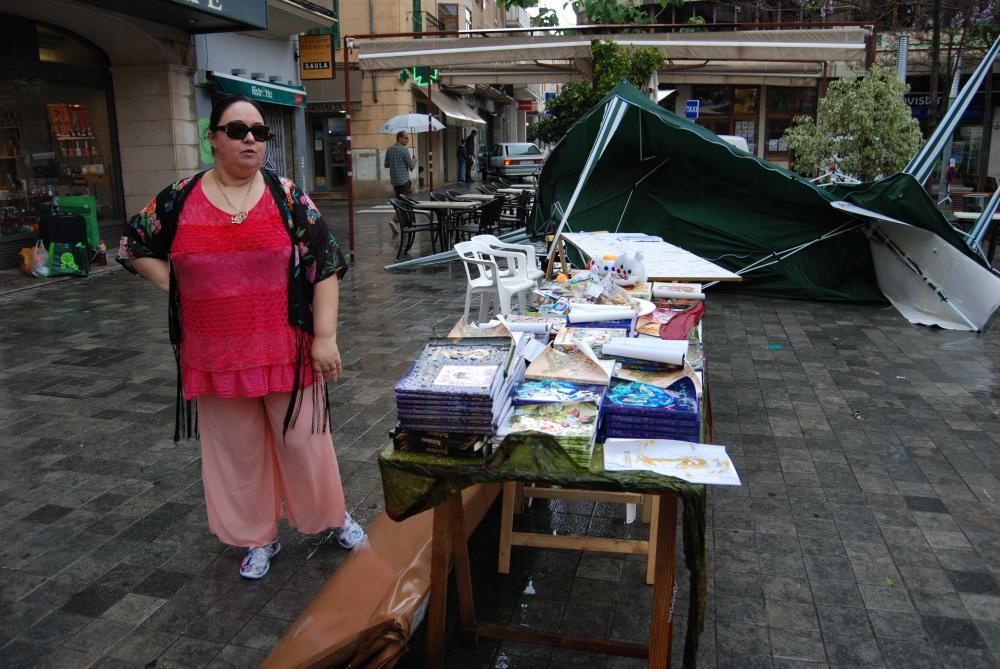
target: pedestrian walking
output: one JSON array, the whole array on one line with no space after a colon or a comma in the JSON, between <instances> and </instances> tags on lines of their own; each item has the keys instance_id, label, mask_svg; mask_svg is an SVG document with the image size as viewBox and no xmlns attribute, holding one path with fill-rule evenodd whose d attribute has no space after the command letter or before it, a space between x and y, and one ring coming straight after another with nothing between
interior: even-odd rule
<instances>
[{"instance_id":1,"label":"pedestrian walking","mask_svg":"<svg viewBox=\"0 0 1000 669\"><path fill-rule=\"evenodd\" d=\"M472 183L472 170L475 163L477 152L477 141L476 139L477 131L473 129L465 141L465 147L467 159L466 177L465 181L468 183Z\"/></svg>"},{"instance_id":2,"label":"pedestrian walking","mask_svg":"<svg viewBox=\"0 0 1000 669\"><path fill-rule=\"evenodd\" d=\"M458 182L465 182L468 165L467 151L464 142L459 142L457 149L457 161L458 173L457 178Z\"/></svg>"},{"instance_id":3,"label":"pedestrian walking","mask_svg":"<svg viewBox=\"0 0 1000 669\"><path fill-rule=\"evenodd\" d=\"M390 180L396 196L403 194L412 194L412 185L409 174L416 166L417 161L415 155L411 155L407 148L409 141L409 134L405 131L399 131L396 135L396 143L387 149L384 159L384 167L390 171ZM389 223L393 230L393 236L399 234L399 224L394 214Z\"/></svg>"},{"instance_id":4,"label":"pedestrian walking","mask_svg":"<svg viewBox=\"0 0 1000 669\"><path fill-rule=\"evenodd\" d=\"M175 440L198 431L201 444L202 472L209 529L226 544L248 549L238 571L244 578L258 579L267 574L270 562L282 549L277 535L283 506L290 525L307 534L325 533L349 550L363 541L365 533L346 511L344 493L329 427L328 383L337 381L343 368L337 341L339 281L348 268L337 242L315 205L292 181L262 168L266 144L273 136L256 104L243 96L230 96L216 103L211 113L208 136L215 158L215 167L170 185L125 225L117 259L169 294L169 333L177 360L178 378ZM192 402L197 404L197 426L193 421Z\"/></svg>"}]
</instances>

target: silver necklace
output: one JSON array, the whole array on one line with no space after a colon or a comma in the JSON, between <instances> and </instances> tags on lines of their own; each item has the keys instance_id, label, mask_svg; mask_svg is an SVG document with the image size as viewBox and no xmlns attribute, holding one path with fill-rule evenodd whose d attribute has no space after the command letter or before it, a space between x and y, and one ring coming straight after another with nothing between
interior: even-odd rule
<instances>
[{"instance_id":1,"label":"silver necklace","mask_svg":"<svg viewBox=\"0 0 1000 669\"><path fill-rule=\"evenodd\" d=\"M223 189L223 184L217 175L217 171L213 171L213 177L221 194L231 209L236 210L236 213L231 215L231 223L235 225L240 225L247 219L248 215L247 205L249 196L256 179L256 172L250 181L243 200L242 206L238 208L231 201Z\"/></svg>"}]
</instances>

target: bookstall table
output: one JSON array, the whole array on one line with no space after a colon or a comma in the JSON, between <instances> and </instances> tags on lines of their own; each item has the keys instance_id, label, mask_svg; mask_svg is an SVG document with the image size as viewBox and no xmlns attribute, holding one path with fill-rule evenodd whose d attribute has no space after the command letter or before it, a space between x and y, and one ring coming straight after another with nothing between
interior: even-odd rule
<instances>
[{"instance_id":1,"label":"bookstall table","mask_svg":"<svg viewBox=\"0 0 1000 669\"><path fill-rule=\"evenodd\" d=\"M645 471L604 471L603 448L598 443L588 468L576 464L552 438L539 434L516 434L509 437L485 460L396 451L391 444L378 456L387 514L396 521L428 509L434 509L430 598L427 619L426 666L435 669L443 666L448 567L453 560L460 617L465 643L474 646L479 637L497 638L593 652L648 658L648 666L665 669L671 665L677 502L683 500L684 559L690 574L690 602L684 651L685 667L693 664L703 623L706 592L705 547L706 523L706 487ZM601 492L634 493L659 496L661 508L656 520L656 568L649 645L580 635L563 635L476 620L468 552L460 492L475 483L508 481L551 484Z\"/></svg>"}]
</instances>

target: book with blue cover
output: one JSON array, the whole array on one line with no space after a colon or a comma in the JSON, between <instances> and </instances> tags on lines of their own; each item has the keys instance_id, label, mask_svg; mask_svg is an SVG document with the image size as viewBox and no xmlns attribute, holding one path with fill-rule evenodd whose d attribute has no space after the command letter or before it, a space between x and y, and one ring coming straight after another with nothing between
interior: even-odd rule
<instances>
[{"instance_id":1,"label":"book with blue cover","mask_svg":"<svg viewBox=\"0 0 1000 669\"><path fill-rule=\"evenodd\" d=\"M607 413L628 414L653 418L699 418L699 404L693 381L687 377L683 377L667 389L656 386L633 381L619 382L613 384L606 397L605 405Z\"/></svg>"},{"instance_id":2,"label":"book with blue cover","mask_svg":"<svg viewBox=\"0 0 1000 669\"><path fill-rule=\"evenodd\" d=\"M604 396L605 387L597 385L579 384L566 381L543 379L524 381L514 389L513 400L515 405L532 404L554 402L593 402L599 406Z\"/></svg>"}]
</instances>

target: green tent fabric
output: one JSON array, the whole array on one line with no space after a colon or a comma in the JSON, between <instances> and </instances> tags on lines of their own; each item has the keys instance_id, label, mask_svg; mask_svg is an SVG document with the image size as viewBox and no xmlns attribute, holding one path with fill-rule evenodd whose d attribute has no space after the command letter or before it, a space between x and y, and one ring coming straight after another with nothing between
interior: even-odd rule
<instances>
[{"instance_id":1,"label":"green tent fabric","mask_svg":"<svg viewBox=\"0 0 1000 669\"><path fill-rule=\"evenodd\" d=\"M830 205L840 198L877 211L884 206L895 211L904 222L933 230L951 243L966 248L914 179L906 176L838 191L828 191L791 172L730 145L711 132L657 106L624 81L574 125L549 156L541 174L536 204L529 231L536 235L552 231L568 208L565 231L612 231L650 233L735 272L755 263L765 266L744 275L744 287L758 293L784 297L857 302L885 302L877 283L868 241L862 222ZM588 159L600 137L608 108L625 108L616 131L587 174ZM572 207L569 202L582 177L585 181ZM805 247L775 263L789 250ZM897 202L899 194L905 194L906 203Z\"/></svg>"}]
</instances>

